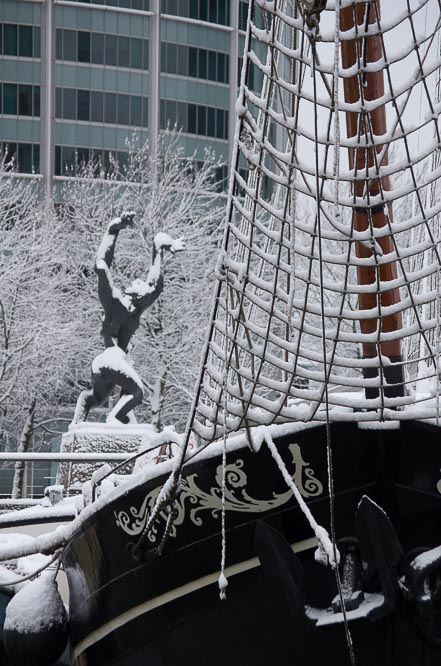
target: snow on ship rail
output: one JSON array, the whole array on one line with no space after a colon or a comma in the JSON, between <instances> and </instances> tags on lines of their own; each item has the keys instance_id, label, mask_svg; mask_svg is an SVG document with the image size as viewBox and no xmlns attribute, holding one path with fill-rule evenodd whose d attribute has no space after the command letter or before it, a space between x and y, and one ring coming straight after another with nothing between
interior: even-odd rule
<instances>
[{"instance_id":1,"label":"snow on ship rail","mask_svg":"<svg viewBox=\"0 0 441 666\"><path fill-rule=\"evenodd\" d=\"M386 3L381 12L377 1L352 6L348 1L320 3L319 30L304 8L315 3L253 0L250 9L240 92L223 252L218 263L216 297L198 389L189 426L206 443L232 430L292 420L324 421L328 418L365 421L437 418L439 413L440 261L440 91L439 5L433 0ZM260 93L247 83L250 70L263 81Z\"/></svg>"}]
</instances>

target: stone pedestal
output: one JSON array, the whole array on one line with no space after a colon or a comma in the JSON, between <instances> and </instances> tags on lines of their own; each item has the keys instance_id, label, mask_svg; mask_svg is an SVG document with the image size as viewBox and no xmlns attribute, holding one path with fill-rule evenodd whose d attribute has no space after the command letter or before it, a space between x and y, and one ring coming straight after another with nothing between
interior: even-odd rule
<instances>
[{"instance_id":1,"label":"stone pedestal","mask_svg":"<svg viewBox=\"0 0 441 666\"><path fill-rule=\"evenodd\" d=\"M71 426L67 432L63 434L62 439L61 451L68 453L127 453L127 457L137 453L142 445L151 439L155 432L151 424L137 424L119 425L104 423L82 422ZM57 482L67 489L75 485L89 480L92 474L103 465L103 462L88 462L74 463L60 463ZM122 474L129 473L133 470L133 463L122 467L118 472Z\"/></svg>"}]
</instances>

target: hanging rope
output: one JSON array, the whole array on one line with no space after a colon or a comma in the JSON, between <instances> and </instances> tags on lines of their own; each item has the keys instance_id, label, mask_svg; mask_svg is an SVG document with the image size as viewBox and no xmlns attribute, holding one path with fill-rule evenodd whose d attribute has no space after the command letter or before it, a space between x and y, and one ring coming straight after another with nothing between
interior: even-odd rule
<instances>
[{"instance_id":1,"label":"hanging rope","mask_svg":"<svg viewBox=\"0 0 441 666\"><path fill-rule=\"evenodd\" d=\"M223 423L222 473L221 488L221 554L220 573L218 581L219 589L219 596L222 601L226 600L226 589L228 585L228 581L225 575L226 551L226 524L225 501L226 479L226 462L227 440L228 395L227 388L229 369L229 362L226 362L224 371L223 382L223 410L224 414ZM228 292L226 292L225 309L225 332L224 347L225 359L229 359L230 355L228 347L229 307L228 306ZM228 283L228 270L225 277Z\"/></svg>"},{"instance_id":2,"label":"hanging rope","mask_svg":"<svg viewBox=\"0 0 441 666\"><path fill-rule=\"evenodd\" d=\"M327 361L325 307L324 300L323 250L321 215L321 207L319 195L320 182L319 173L319 135L317 106L318 102L317 91L315 48L314 36L312 36L312 56L314 103L314 122L315 144L317 212L317 232L318 240L321 311L321 323L323 364L325 376L324 381L324 398L326 418L326 449L331 541L334 554L334 561L339 562L336 540L335 515L334 479L329 407L328 381L330 370ZM338 219L340 163L339 101L338 96L340 40L340 2L337 0L335 12L335 32L334 55L333 87L334 133L334 214ZM335 565L334 572L338 595L343 616L345 634L351 666L356 666L355 656L352 638L349 626L343 593L339 567Z\"/></svg>"}]
</instances>

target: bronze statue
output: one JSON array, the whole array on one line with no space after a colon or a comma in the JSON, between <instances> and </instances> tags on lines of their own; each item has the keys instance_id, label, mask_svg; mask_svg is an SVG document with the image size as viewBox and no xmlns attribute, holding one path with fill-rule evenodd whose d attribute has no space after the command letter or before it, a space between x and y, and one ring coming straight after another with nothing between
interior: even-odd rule
<instances>
[{"instance_id":1,"label":"bronze statue","mask_svg":"<svg viewBox=\"0 0 441 666\"><path fill-rule=\"evenodd\" d=\"M145 281L136 278L123 292L114 284L110 270L114 255L116 242L120 231L133 225L135 212L127 212L111 221L102 240L97 253L95 264L95 271L98 276L98 294L104 312L101 333L106 349L93 360L92 367L92 389L83 391L78 398L73 423L85 420L91 408L102 405L111 395L115 387L120 387L121 391L120 398L108 417L108 421L116 420L128 424L130 412L142 401L143 393L142 381L128 359L131 338L139 326L142 313L156 301L163 289L163 252L173 253L184 250L185 246L182 239L175 240L165 233L158 233L153 240L152 264Z\"/></svg>"}]
</instances>

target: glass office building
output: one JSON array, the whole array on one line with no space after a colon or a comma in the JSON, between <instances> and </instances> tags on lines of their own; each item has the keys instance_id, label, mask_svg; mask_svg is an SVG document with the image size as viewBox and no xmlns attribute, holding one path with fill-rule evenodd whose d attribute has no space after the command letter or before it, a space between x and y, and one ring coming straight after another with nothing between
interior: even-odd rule
<instances>
[{"instance_id":1,"label":"glass office building","mask_svg":"<svg viewBox=\"0 0 441 666\"><path fill-rule=\"evenodd\" d=\"M248 3L236 0L98 0L94 2L67 0L0 0L0 141L10 156L14 154L19 172L38 175L48 193L64 178L75 164L99 155L105 163L111 153L123 162L127 137L136 131L141 140L149 139L153 152L161 129L174 124L181 128L186 154L202 155L208 144L228 162L230 155L235 120L234 115L241 54L243 49Z\"/></svg>"}]
</instances>

